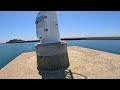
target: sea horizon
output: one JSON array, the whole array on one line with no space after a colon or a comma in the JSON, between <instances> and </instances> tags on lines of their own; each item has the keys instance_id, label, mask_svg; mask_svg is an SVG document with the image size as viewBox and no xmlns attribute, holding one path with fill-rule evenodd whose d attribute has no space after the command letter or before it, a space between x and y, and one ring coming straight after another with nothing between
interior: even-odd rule
<instances>
[{"instance_id":1,"label":"sea horizon","mask_svg":"<svg viewBox=\"0 0 120 90\"><path fill-rule=\"evenodd\" d=\"M39 43L37 42L27 42L23 43L17 43L11 44L9 43L5 44L1 44L0 47L0 68L2 68L3 67L15 58L21 54L26 52L30 52L35 51L35 44ZM101 51L111 53L120 55L120 49L119 44L120 46L120 40L67 40L67 44L68 48L70 46L78 46L80 47L92 49Z\"/></svg>"}]
</instances>

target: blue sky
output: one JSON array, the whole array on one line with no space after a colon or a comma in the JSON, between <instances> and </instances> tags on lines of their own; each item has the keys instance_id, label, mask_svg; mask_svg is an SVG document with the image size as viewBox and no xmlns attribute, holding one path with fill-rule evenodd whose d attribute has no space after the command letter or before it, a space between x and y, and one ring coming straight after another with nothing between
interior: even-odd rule
<instances>
[{"instance_id":1,"label":"blue sky","mask_svg":"<svg viewBox=\"0 0 120 90\"><path fill-rule=\"evenodd\" d=\"M120 36L120 11L57 11L57 13L59 28L60 36L63 37L83 37L100 36ZM0 11L0 42L5 42L11 39L16 39L31 40L35 40L37 39L36 34L35 22L36 16L38 12L39 11Z\"/></svg>"}]
</instances>

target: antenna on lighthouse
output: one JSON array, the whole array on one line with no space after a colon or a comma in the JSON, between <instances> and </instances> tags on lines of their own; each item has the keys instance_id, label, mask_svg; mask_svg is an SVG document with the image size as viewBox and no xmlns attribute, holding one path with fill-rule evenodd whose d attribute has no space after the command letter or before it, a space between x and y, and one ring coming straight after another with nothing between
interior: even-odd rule
<instances>
[{"instance_id":1,"label":"antenna on lighthouse","mask_svg":"<svg viewBox=\"0 0 120 90\"><path fill-rule=\"evenodd\" d=\"M63 71L62 72L69 67L69 62L67 48L67 43L62 41L60 41L60 37L58 24L56 11L41 11L37 14L36 21L36 34L38 38L40 41L40 43L36 44L36 48L37 60L37 68L40 74L45 78L44 75L47 71L47 75L48 74L52 72L59 71ZM58 74L58 72L55 74L53 75L59 75L58 76L59 78L60 73ZM55 78L54 76L53 78Z\"/></svg>"}]
</instances>

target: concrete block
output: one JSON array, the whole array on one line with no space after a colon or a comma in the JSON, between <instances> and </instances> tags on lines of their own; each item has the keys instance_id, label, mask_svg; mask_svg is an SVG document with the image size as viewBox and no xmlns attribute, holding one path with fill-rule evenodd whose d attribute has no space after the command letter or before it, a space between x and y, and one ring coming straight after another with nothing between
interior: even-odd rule
<instances>
[{"instance_id":1,"label":"concrete block","mask_svg":"<svg viewBox=\"0 0 120 90\"><path fill-rule=\"evenodd\" d=\"M40 72L44 71L42 72L46 71L50 71L63 70L67 69L69 66L69 61L67 47L67 43L65 41L61 41L61 42L46 44L37 44L36 47L37 63L37 68Z\"/></svg>"}]
</instances>

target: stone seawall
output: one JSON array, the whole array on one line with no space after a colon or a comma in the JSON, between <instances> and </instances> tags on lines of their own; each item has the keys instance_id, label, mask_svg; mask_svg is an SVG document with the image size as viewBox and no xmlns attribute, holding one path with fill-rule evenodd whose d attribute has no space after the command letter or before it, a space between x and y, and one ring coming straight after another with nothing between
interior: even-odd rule
<instances>
[{"instance_id":1,"label":"stone seawall","mask_svg":"<svg viewBox=\"0 0 120 90\"><path fill-rule=\"evenodd\" d=\"M68 47L68 53L70 65L68 69L65 72L64 78L65 77L67 79L120 79L120 55L104 52L96 50L85 48L74 46L70 46L72 47ZM42 79L42 77L37 70L37 63L36 56L36 52L27 52L22 54L13 60L8 64L0 70L0 79Z\"/></svg>"}]
</instances>

